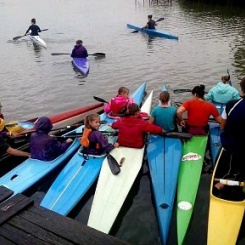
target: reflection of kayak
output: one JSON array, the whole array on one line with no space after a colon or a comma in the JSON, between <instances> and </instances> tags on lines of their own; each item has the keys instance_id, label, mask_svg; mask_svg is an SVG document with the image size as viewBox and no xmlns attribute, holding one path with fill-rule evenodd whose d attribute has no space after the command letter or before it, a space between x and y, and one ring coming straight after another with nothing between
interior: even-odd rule
<instances>
[{"instance_id":1,"label":"reflection of kayak","mask_svg":"<svg viewBox=\"0 0 245 245\"><path fill-rule=\"evenodd\" d=\"M147 35L157 36L155 37L160 37L172 39L177 39L178 41L178 37L168 33L162 31L157 29L150 29L144 28L137 26L129 24L127 24L127 27L131 29L133 29L137 31L141 31L141 32L149 34Z\"/></svg>"},{"instance_id":2,"label":"reflection of kayak","mask_svg":"<svg viewBox=\"0 0 245 245\"><path fill-rule=\"evenodd\" d=\"M30 40L32 41L34 45L39 45L46 48L47 46L47 45L43 39L39 36L33 36L29 35Z\"/></svg>"},{"instance_id":3,"label":"reflection of kayak","mask_svg":"<svg viewBox=\"0 0 245 245\"><path fill-rule=\"evenodd\" d=\"M213 174L211 182L210 193L209 216L208 223L208 245L220 245L218 244L227 245L235 245L236 243L242 221L243 219L245 207L245 201L244 197L239 201L227 200L227 196L222 195L222 192L220 192L220 196L217 196L214 192L213 183L214 185L214 178L223 178L223 177L228 169L225 169L224 164L225 162L228 167L229 165L230 157L228 153L223 149L222 149L216 164ZM235 187L227 186L227 190ZM239 188L238 186L234 188ZM228 165L227 164L228 160Z\"/></svg>"},{"instance_id":4,"label":"reflection of kayak","mask_svg":"<svg viewBox=\"0 0 245 245\"><path fill-rule=\"evenodd\" d=\"M40 205L53 211L63 215L67 215L82 198L97 179L101 169L102 163L106 156L105 154L94 156L96 155L91 155L85 156L81 153L81 147L69 161L64 168L60 173L51 186L42 201ZM145 91L146 83L143 83L131 96L135 101L138 105L142 102L144 93ZM105 131L112 130L108 125L101 125L100 130ZM100 116L104 121L108 121L112 122L110 118L106 117L105 113ZM116 139L115 136L109 136L109 142L114 143Z\"/></svg>"},{"instance_id":5,"label":"reflection of kayak","mask_svg":"<svg viewBox=\"0 0 245 245\"><path fill-rule=\"evenodd\" d=\"M195 203L196 195L198 190L200 179L203 163L206 147L208 136L194 136L191 140L183 143L183 150L182 161L180 167L178 180L177 195L177 228L178 244L183 244L184 239L188 228L190 223L191 218Z\"/></svg>"},{"instance_id":6,"label":"reflection of kayak","mask_svg":"<svg viewBox=\"0 0 245 245\"><path fill-rule=\"evenodd\" d=\"M73 58L73 61L72 62L75 68L79 70L79 71L82 75L87 76L89 72L89 68L90 68L89 62L87 58Z\"/></svg>"},{"instance_id":7,"label":"reflection of kayak","mask_svg":"<svg viewBox=\"0 0 245 245\"><path fill-rule=\"evenodd\" d=\"M120 210L142 166L143 159L145 146L139 149L120 146L111 151L111 155L116 159L119 164L122 159L124 159L121 169L120 173L117 175L113 175L109 167L107 158L103 162L96 189L90 213L87 225L93 228L105 233L109 233ZM152 101L153 91L152 91L142 106L140 110L149 114L151 106Z\"/></svg>"}]
</instances>

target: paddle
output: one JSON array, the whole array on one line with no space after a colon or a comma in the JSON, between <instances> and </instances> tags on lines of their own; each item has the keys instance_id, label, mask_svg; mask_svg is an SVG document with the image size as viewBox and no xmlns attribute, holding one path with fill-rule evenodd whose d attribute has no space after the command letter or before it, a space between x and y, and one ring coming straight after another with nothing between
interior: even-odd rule
<instances>
[{"instance_id":1,"label":"paddle","mask_svg":"<svg viewBox=\"0 0 245 245\"><path fill-rule=\"evenodd\" d=\"M162 18L157 19L155 22L163 21L164 20L163 16ZM144 27L139 30L136 30L131 33L136 33L143 29L146 29Z\"/></svg>"},{"instance_id":2,"label":"paddle","mask_svg":"<svg viewBox=\"0 0 245 245\"><path fill-rule=\"evenodd\" d=\"M193 135L189 133L177 132L165 132L161 134L163 135L161 136L172 138L177 138L185 140L191 139L193 136Z\"/></svg>"},{"instance_id":3,"label":"paddle","mask_svg":"<svg viewBox=\"0 0 245 245\"><path fill-rule=\"evenodd\" d=\"M121 170L120 167L120 166L115 158L109 153L107 155L108 164L112 173L112 174L117 175L119 174ZM122 161L121 159L120 163Z\"/></svg>"},{"instance_id":4,"label":"paddle","mask_svg":"<svg viewBox=\"0 0 245 245\"><path fill-rule=\"evenodd\" d=\"M94 53L92 54L88 54L89 56L104 57L107 55L104 53ZM62 55L71 55L71 53L51 53L51 55L55 56Z\"/></svg>"},{"instance_id":5,"label":"paddle","mask_svg":"<svg viewBox=\"0 0 245 245\"><path fill-rule=\"evenodd\" d=\"M25 34L27 35L17 36L12 39L15 41L19 39L28 35L31 35L29 34ZM47 31L49 29L44 29L40 31L44 32L42 31Z\"/></svg>"},{"instance_id":6,"label":"paddle","mask_svg":"<svg viewBox=\"0 0 245 245\"><path fill-rule=\"evenodd\" d=\"M53 135L52 135L53 137L60 138L71 138L82 137L83 134L81 133L76 133L78 134L64 135L59 136ZM118 132L101 131L98 132L102 132L100 133L110 136L114 136L118 135Z\"/></svg>"},{"instance_id":7,"label":"paddle","mask_svg":"<svg viewBox=\"0 0 245 245\"><path fill-rule=\"evenodd\" d=\"M243 187L245 186L245 182L235 181L234 180L224 179L214 178L214 181L217 182L221 183L225 185L232 186L238 186Z\"/></svg>"},{"instance_id":8,"label":"paddle","mask_svg":"<svg viewBox=\"0 0 245 245\"><path fill-rule=\"evenodd\" d=\"M109 102L101 98L94 96L93 97L94 99L100 102L105 103L109 103Z\"/></svg>"}]
</instances>

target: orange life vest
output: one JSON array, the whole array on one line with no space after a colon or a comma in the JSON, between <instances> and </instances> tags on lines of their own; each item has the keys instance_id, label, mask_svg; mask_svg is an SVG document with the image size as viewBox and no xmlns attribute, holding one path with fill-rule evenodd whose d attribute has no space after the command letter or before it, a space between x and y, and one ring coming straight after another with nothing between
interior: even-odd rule
<instances>
[{"instance_id":1,"label":"orange life vest","mask_svg":"<svg viewBox=\"0 0 245 245\"><path fill-rule=\"evenodd\" d=\"M83 133L83 134L80 140L80 144L85 148L93 148L99 150L101 148L99 144L95 142L91 142L89 139L89 135L91 134L92 130L93 129L84 128Z\"/></svg>"}]
</instances>

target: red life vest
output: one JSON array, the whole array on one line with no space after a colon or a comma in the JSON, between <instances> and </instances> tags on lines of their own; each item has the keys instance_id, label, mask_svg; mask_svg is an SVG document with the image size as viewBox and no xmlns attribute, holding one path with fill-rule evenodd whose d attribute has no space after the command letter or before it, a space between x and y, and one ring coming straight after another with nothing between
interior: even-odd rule
<instances>
[{"instance_id":1,"label":"red life vest","mask_svg":"<svg viewBox=\"0 0 245 245\"><path fill-rule=\"evenodd\" d=\"M126 112L128 103L129 101L129 99L119 95L111 99L111 112L114 114L124 114Z\"/></svg>"}]
</instances>

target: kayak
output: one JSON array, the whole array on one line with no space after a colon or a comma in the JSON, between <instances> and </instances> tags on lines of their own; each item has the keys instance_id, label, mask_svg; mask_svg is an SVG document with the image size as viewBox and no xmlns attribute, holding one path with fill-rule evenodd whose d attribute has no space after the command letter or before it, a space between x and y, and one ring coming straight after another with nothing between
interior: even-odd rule
<instances>
[{"instance_id":1,"label":"kayak","mask_svg":"<svg viewBox=\"0 0 245 245\"><path fill-rule=\"evenodd\" d=\"M179 171L177 191L177 230L178 244L183 244L186 233L190 223L190 221L194 207L196 197L199 185L203 162L206 149L207 142L208 136L195 136L190 140L183 143L183 153Z\"/></svg>"},{"instance_id":2,"label":"kayak","mask_svg":"<svg viewBox=\"0 0 245 245\"><path fill-rule=\"evenodd\" d=\"M65 152L55 159L51 161L43 161L35 159L29 158L0 178L0 185L2 185L13 191L13 195L24 192L35 184L62 164L64 164L67 159L72 156L79 147L80 143L78 137L76 137L70 146ZM81 134L83 125L63 135L66 136L73 135L79 133Z\"/></svg>"},{"instance_id":3,"label":"kayak","mask_svg":"<svg viewBox=\"0 0 245 245\"><path fill-rule=\"evenodd\" d=\"M130 24L127 24L127 28L142 32L152 36L161 37L170 39L174 39L178 40L178 36L175 36L166 32L156 29L150 29L144 28Z\"/></svg>"},{"instance_id":4,"label":"kayak","mask_svg":"<svg viewBox=\"0 0 245 245\"><path fill-rule=\"evenodd\" d=\"M82 153L82 149L80 148L66 165L55 180L47 192L42 201L40 205L62 215L66 215L70 212L86 193L93 184L97 179L99 175L103 161L106 157L106 154L98 155L94 155L84 156ZM136 103L140 105L143 99L146 86L146 83L144 83L130 96L133 97ZM106 113L101 115L101 120L112 123L110 122L114 121L110 118L108 118ZM105 124L100 127L100 131L112 131L112 128ZM116 141L116 137L112 135L108 139L109 143L114 143Z\"/></svg>"},{"instance_id":5,"label":"kayak","mask_svg":"<svg viewBox=\"0 0 245 245\"><path fill-rule=\"evenodd\" d=\"M34 45L37 45L47 48L47 45L43 39L39 36L33 36L29 35L30 40L31 40Z\"/></svg>"},{"instance_id":6,"label":"kayak","mask_svg":"<svg viewBox=\"0 0 245 245\"><path fill-rule=\"evenodd\" d=\"M244 216L245 206L245 199L237 201L229 200L224 196L218 196L214 191L215 178L221 178L225 175L225 171L223 165L226 162L230 160L229 155L226 151L222 148L213 173L211 182L210 191L209 213L208 224L208 232L207 245L220 245L218 244L226 245L236 245L237 239L242 221Z\"/></svg>"},{"instance_id":7,"label":"kayak","mask_svg":"<svg viewBox=\"0 0 245 245\"><path fill-rule=\"evenodd\" d=\"M147 148L147 156L151 179L157 214L158 221L162 244L167 244L169 230L170 226L174 203L176 191L179 170L182 154L182 144L181 139L165 137L157 135L150 135ZM168 87L164 86L163 87L162 91L166 91Z\"/></svg>"},{"instance_id":8,"label":"kayak","mask_svg":"<svg viewBox=\"0 0 245 245\"><path fill-rule=\"evenodd\" d=\"M56 129L64 127L80 122L89 114L87 113L97 113L103 110L103 103L97 103L95 104L75 109L54 115L49 117L53 125L53 129ZM29 138L27 137L26 136L26 140L17 140L19 139L14 140L10 139L9 144L13 147L20 150L27 148L27 143L29 142ZM10 126L7 126L8 131L13 132L21 133L25 133L24 128L21 127L22 123L19 126L18 121L14 121L11 126L11 123L6 123ZM12 156L8 154L5 154L1 156L0 161L1 162L5 159L6 159ZM32 119L26 121L26 122L30 122L33 124L38 119L37 117ZM52 132L53 135L56 132Z\"/></svg>"},{"instance_id":9,"label":"kayak","mask_svg":"<svg viewBox=\"0 0 245 245\"><path fill-rule=\"evenodd\" d=\"M213 167L214 167L216 162L222 146L221 147L220 135L221 131L219 123L215 122L209 122L209 145ZM221 115L223 111L225 108L226 104L214 102L213 103L216 107Z\"/></svg>"},{"instance_id":10,"label":"kayak","mask_svg":"<svg viewBox=\"0 0 245 245\"><path fill-rule=\"evenodd\" d=\"M111 155L116 159L118 163L122 163L121 170L118 175L113 175L110 170L107 158L104 159L98 180L96 189L87 225L97 230L101 231L105 233L109 233L112 226L133 184L141 168L144 154L145 146L140 149L131 148L127 147L120 146L111 151ZM153 90L149 95L141 108L141 111L149 114L151 107L153 94ZM123 163L120 161L124 160Z\"/></svg>"},{"instance_id":11,"label":"kayak","mask_svg":"<svg viewBox=\"0 0 245 245\"><path fill-rule=\"evenodd\" d=\"M84 76L87 76L89 72L89 68L90 68L89 62L87 58L73 58L72 63L75 68Z\"/></svg>"}]
</instances>

